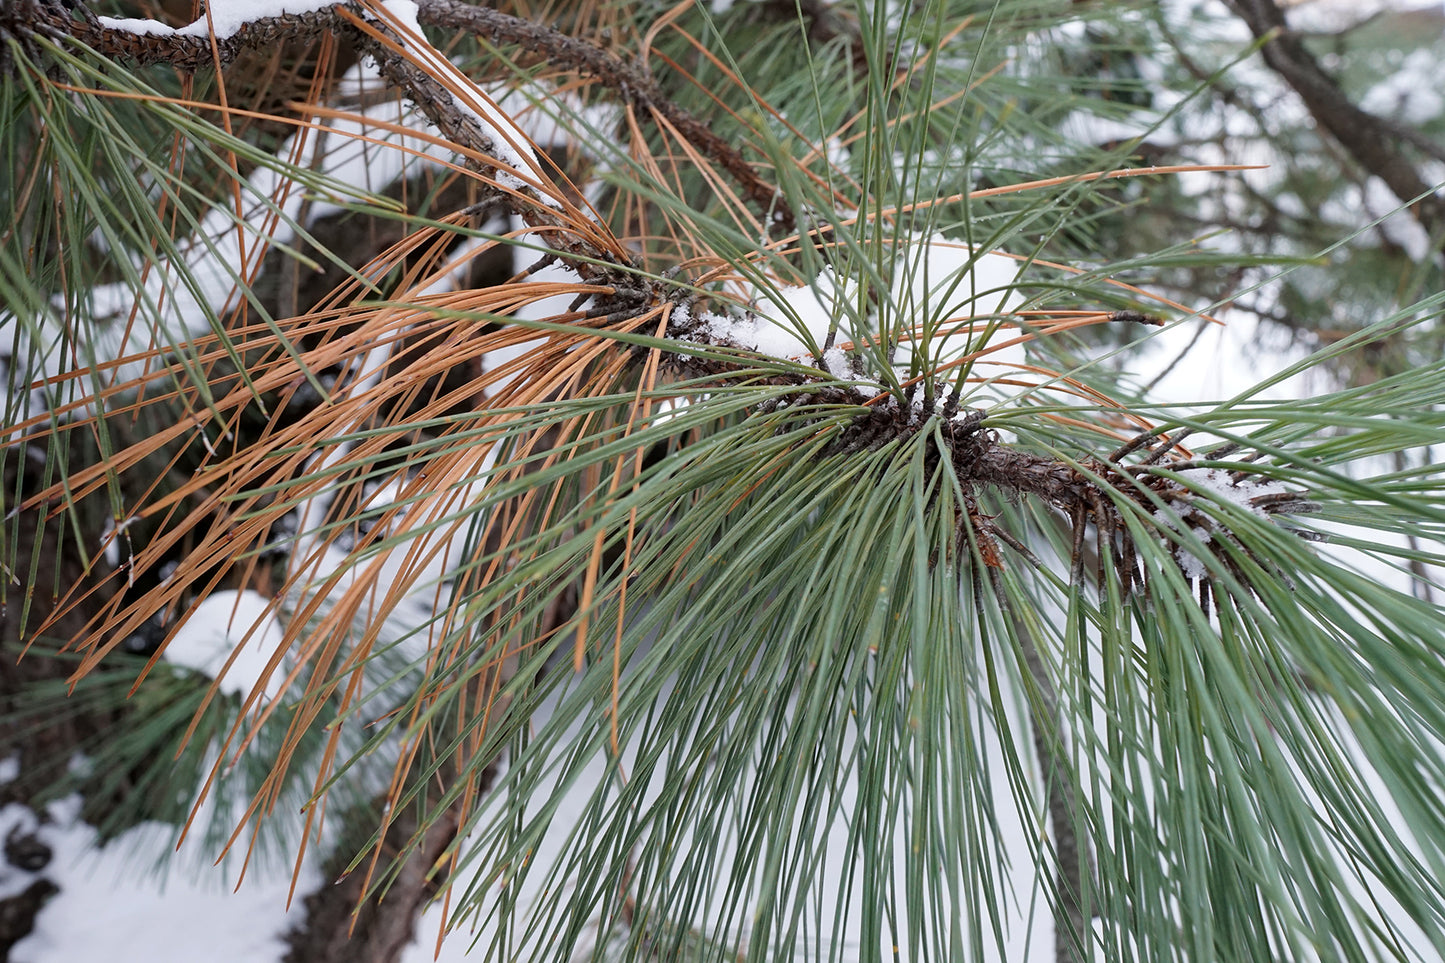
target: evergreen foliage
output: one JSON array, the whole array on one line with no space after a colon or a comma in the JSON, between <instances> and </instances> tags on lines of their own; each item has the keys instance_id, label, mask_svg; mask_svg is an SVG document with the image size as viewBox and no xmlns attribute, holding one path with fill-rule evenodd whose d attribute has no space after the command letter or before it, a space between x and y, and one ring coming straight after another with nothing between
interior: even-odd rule
<instances>
[{"instance_id":1,"label":"evergreen foliage","mask_svg":"<svg viewBox=\"0 0 1445 963\"><path fill-rule=\"evenodd\" d=\"M1265 130L1275 107L1232 78L1259 48L1227 10L1044 0L475 7L453 0L350 3L259 19L227 37L129 33L89 14L5 0L0 115L0 288L10 385L0 449L7 513L1 533L6 631L39 651L59 650L73 702L54 685L12 705L12 727L101 704L124 719L84 744L95 766L75 775L113 833L141 817L189 824L205 846L292 857L320 846L366 899L414 906L444 891L457 926L480 922L486 959L1006 959L1035 920L1053 920L1058 960L1430 959L1445 950L1445 613L1439 602L1445 516L1438 451L1445 425L1438 239L1338 223L1342 202L1367 191L1302 126ZM1210 324L1232 302L1288 329L1302 360L1236 397L1154 400L1128 369L1161 327ZM222 598L235 612L231 671L186 660L203 604ZM1234 116L1251 116L1283 169L1264 184L1229 151ZM1346 92L1359 98L1381 40L1344 49ZM1277 385L1309 371L1324 391L1282 398ZM1003 838L1020 830L1030 843L1023 866ZM585 800L573 819L558 817L563 792Z\"/></svg>"}]
</instances>

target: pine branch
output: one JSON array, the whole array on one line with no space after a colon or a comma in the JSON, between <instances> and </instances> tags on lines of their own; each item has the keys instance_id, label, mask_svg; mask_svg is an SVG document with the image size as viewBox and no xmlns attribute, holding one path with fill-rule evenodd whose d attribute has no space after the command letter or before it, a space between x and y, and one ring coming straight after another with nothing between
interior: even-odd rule
<instances>
[{"instance_id":1,"label":"pine branch","mask_svg":"<svg viewBox=\"0 0 1445 963\"><path fill-rule=\"evenodd\" d=\"M96 21L71 19L51 8L42 8L48 30L64 29L104 54L192 69L233 58L243 49L328 30L349 37L362 53L373 58L386 81L405 93L448 139L468 153L470 167L488 170L476 156L495 157L499 152L488 133L468 112L461 109L448 88L389 42L385 27L362 18L352 5L342 4L324 11L262 19L246 25L212 50L209 38L141 35L108 30ZM527 21L449 0L421 0L418 20L434 26L466 29L495 43L510 43L608 83L633 104L669 122L714 151L724 166L746 186L754 200L772 206L777 217L793 217L731 148L667 100L649 75L600 48ZM1112 500L1121 492L1138 501L1147 500L1133 480L1120 477L1102 486L1064 463L1005 446L966 415L964 423L950 419L948 457L963 485L991 485L1011 492L1039 497L1072 518L1081 511L1091 522L1116 530L1120 521ZM635 320L688 297L685 292L665 292L661 283L629 276L622 247L606 250L580 235L530 186L512 190L510 199L528 201L519 212L529 228L546 237L558 256L588 282L613 288L599 297L604 327ZM836 442L844 448L869 447L916 432L922 423L885 395L843 387L821 371L818 377L798 374L774 379L814 390L818 399L855 404L866 410L853 432L845 432ZM721 377L755 367L751 359L730 362L713 359L701 366ZM683 347L669 360L676 368L696 371L700 363ZM698 329L680 325L667 333L675 341L697 337ZM1183 486L1162 487L1164 500L1183 496Z\"/></svg>"},{"instance_id":2,"label":"pine branch","mask_svg":"<svg viewBox=\"0 0 1445 963\"><path fill-rule=\"evenodd\" d=\"M418 21L431 26L461 29L497 44L514 44L556 66L573 70L581 75L595 77L640 113L661 119L729 173L764 214L771 216L772 228L785 235L794 229L796 218L791 206L776 187L760 178L739 152L694 116L672 101L644 67L624 60L588 42L551 28L485 7L468 5L454 0L418 0Z\"/></svg>"},{"instance_id":3,"label":"pine branch","mask_svg":"<svg viewBox=\"0 0 1445 963\"><path fill-rule=\"evenodd\" d=\"M32 29L51 36L68 35L106 56L126 58L142 65L166 64L178 69L194 71L231 62L244 50L273 47L286 41L311 38L327 31L350 36L362 52L374 58L385 77L410 97L445 134L461 146L489 154L493 145L457 107L444 87L386 45L356 29L362 6L342 3L336 7L302 14L284 14L247 23L234 36L216 39L214 51L209 37L144 35L109 29L94 19L76 19L56 6L39 6L13 29ZM777 187L763 180L735 148L670 99L648 72L588 42L521 18L451 0L422 0L418 7L418 22L428 26L465 30L496 44L513 44L552 63L592 77L645 116L664 121L735 178L759 209L771 218L772 227L785 235L793 230L796 215ZM576 267L585 279L599 274L586 266L585 259L612 260L616 252L587 251L581 246L571 252L585 261ZM534 211L534 228L552 227Z\"/></svg>"},{"instance_id":4,"label":"pine branch","mask_svg":"<svg viewBox=\"0 0 1445 963\"><path fill-rule=\"evenodd\" d=\"M1059 706L1057 693L1035 639L1021 619L1013 619L1035 698L1029 701L1030 730L1041 777L1044 783L1056 858L1055 879L1056 901L1055 963L1078 963L1088 957L1091 913L1085 911L1085 894L1097 890L1091 847L1087 838L1080 839L1077 828L1084 824L1065 727L1065 718ZM1003 605L1008 597L996 568L988 568L996 599Z\"/></svg>"},{"instance_id":5,"label":"pine branch","mask_svg":"<svg viewBox=\"0 0 1445 963\"><path fill-rule=\"evenodd\" d=\"M351 4L322 11L264 19L247 25L212 51L209 38L139 35L108 30L95 21L70 19L51 10L47 22L53 30L68 26L74 35L105 53L192 69L233 57L247 46L276 44L282 39L329 29L350 39L362 53L375 59L384 78L414 101L427 118L467 155L470 167L491 173L480 157L497 157L501 150L483 126L458 104L451 91L420 64L405 56L383 25L363 18ZM1144 486L1104 465L1092 478L1064 463L1013 448L979 427L981 419L965 412L963 421L946 417L949 451L936 454L949 460L958 479L967 489L981 484L1040 498L1069 517L1081 517L1111 533L1123 529L1117 503L1123 497L1151 510L1150 497L1168 502L1185 500L1188 490L1176 483ZM631 102L674 125L693 125L684 132L719 151L727 168L751 187L755 201L777 202L746 165L708 131L670 105L650 76L605 51L547 28L451 0L422 0L419 16L432 25L468 30L495 43L510 43L606 81ZM659 281L633 279L620 244L605 248L578 232L534 186L504 189L494 183L496 195L509 195L528 227L548 240L557 256L589 283L609 286L612 290L599 296L597 315L605 328L638 320L666 305L687 301L687 292L667 292ZM818 376L799 374L777 378L809 389L818 399L856 405L867 412L835 442L844 449L871 447L916 432L924 422L891 396L842 386L821 371ZM710 373L726 378L737 372L756 370L754 360L722 361L709 361ZM670 361L681 369L697 368L697 361L682 347ZM697 338L698 329L681 325L667 333L673 339Z\"/></svg>"},{"instance_id":6,"label":"pine branch","mask_svg":"<svg viewBox=\"0 0 1445 963\"><path fill-rule=\"evenodd\" d=\"M29 11L6 13L11 31L29 31L52 37L69 36L106 57L131 61L142 66L165 65L191 72L229 64L243 51L276 46L288 41L312 39L326 32L337 29L339 19L332 8L299 14L283 14L246 23L231 37L215 38L213 51L211 38L170 34L146 35L108 28L95 18L76 19L58 5L37 5Z\"/></svg>"}]
</instances>

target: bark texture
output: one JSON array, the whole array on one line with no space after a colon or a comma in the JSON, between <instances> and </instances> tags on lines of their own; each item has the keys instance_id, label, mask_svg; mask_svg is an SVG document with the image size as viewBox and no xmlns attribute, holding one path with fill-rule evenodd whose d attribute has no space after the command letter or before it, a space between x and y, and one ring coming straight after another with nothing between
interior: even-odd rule
<instances>
[{"instance_id":1,"label":"bark texture","mask_svg":"<svg viewBox=\"0 0 1445 963\"><path fill-rule=\"evenodd\" d=\"M1416 131L1404 132L1399 125L1362 110L1349 100L1288 25L1275 0L1230 0L1231 6L1263 43L1262 53L1267 64L1297 92L1318 124L1340 143L1364 170L1380 178L1401 201L1410 205L1411 212L1430 235L1436 250L1445 239L1445 199L1436 194L1436 186L1428 183L1403 148L1406 143L1430 142ZM1431 156L1441 156L1441 147L1432 145Z\"/></svg>"}]
</instances>

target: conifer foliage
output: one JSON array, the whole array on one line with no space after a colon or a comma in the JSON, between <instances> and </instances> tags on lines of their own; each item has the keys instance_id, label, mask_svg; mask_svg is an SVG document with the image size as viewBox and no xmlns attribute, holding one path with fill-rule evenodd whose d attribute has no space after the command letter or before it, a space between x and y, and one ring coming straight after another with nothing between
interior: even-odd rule
<instances>
[{"instance_id":1,"label":"conifer foliage","mask_svg":"<svg viewBox=\"0 0 1445 963\"><path fill-rule=\"evenodd\" d=\"M1264 257L1166 238L1155 251L1124 253L1094 236L1140 186L1244 176L1237 164L1140 165L1141 142L1080 143L1067 120L1148 107L1147 85L1058 56L1077 26L1126 34L1132 20L1109 4L1034 2L474 5L457 0L216 3L202 10L98 10L2 0L0 291L9 392L3 432L5 631L57 684L11 700L12 731L65 711L95 763L82 786L111 833L137 818L171 820L211 853L321 859L343 887L307 898L311 931L292 935L294 959L396 959L419 907L438 898L486 959L964 959L1017 957L1034 923L1050 922L1056 959L1416 959L1445 951L1445 614L1437 600L1445 511L1438 486L1445 366L1430 350L1441 298L1394 307L1296 364L1332 385L1322 394L1149 399L1117 361L1164 327L1212 324L1230 290L1178 291L1176 282L1266 265ZM1352 383L1331 363L1385 345L1402 364Z\"/></svg>"}]
</instances>

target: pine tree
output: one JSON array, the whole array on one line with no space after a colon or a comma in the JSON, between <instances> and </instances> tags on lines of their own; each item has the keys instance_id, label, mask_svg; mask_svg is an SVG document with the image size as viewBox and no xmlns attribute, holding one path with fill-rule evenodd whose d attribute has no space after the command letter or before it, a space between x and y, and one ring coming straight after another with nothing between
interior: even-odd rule
<instances>
[{"instance_id":1,"label":"pine tree","mask_svg":"<svg viewBox=\"0 0 1445 963\"><path fill-rule=\"evenodd\" d=\"M1167 222L1130 236L1119 218L1197 177L1242 178L1232 164L1143 164L1147 138L1081 143L1070 123L1147 108L1151 87L1131 66L1170 24L1109 5L935 0L914 4L588 5L506 9L427 0L201 14L194 29L137 31L89 12L7 1L0 274L12 379L4 438L6 624L80 699L74 738L98 760L85 791L111 833L140 817L175 820L207 851L292 858L319 846L340 886L313 895L293 959L396 959L422 903L443 898L458 926L483 920L485 959L1007 958L1035 922L1052 920L1057 959L1417 959L1445 949L1445 810L1439 463L1445 383L1432 294L1326 338L1294 371L1329 371L1331 391L1276 401L1261 386L1225 400L1154 403L1118 362L1162 326L1209 323L1240 286L1210 280L1294 264L1309 231L1264 255L1199 244ZM235 644L226 666L196 640L201 623L231 624ZM14 720L55 712L51 689L12 702ZM1338 361L1384 354L1369 379L1343 380ZM583 812L564 823L556 800L580 789ZM1186 82L1217 93L1212 66Z\"/></svg>"}]
</instances>

